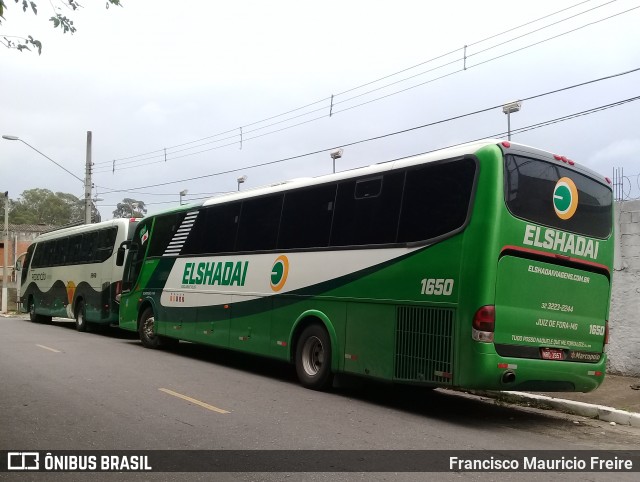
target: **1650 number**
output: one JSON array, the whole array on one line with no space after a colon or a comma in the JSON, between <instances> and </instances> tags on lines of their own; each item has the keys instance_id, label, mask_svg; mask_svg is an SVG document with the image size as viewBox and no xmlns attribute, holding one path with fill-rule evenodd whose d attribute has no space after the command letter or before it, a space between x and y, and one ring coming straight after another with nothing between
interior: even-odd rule
<instances>
[{"instance_id":1,"label":"1650 number","mask_svg":"<svg viewBox=\"0 0 640 482\"><path fill-rule=\"evenodd\" d=\"M452 294L454 283L454 279L421 279L421 294L426 295L439 295L448 296Z\"/></svg>"}]
</instances>

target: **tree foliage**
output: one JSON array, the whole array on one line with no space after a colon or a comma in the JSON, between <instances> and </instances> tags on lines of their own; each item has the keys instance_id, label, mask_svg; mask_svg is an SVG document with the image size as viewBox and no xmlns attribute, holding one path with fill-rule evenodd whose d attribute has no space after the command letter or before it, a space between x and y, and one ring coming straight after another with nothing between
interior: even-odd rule
<instances>
[{"instance_id":1,"label":"tree foliage","mask_svg":"<svg viewBox=\"0 0 640 482\"><path fill-rule=\"evenodd\" d=\"M55 193L47 189L36 188L24 191L18 199L10 202L9 221L13 224L42 224L60 226L84 222L84 201L72 194L59 192ZM100 215L92 202L92 222L100 222Z\"/></svg>"},{"instance_id":2,"label":"tree foliage","mask_svg":"<svg viewBox=\"0 0 640 482\"><path fill-rule=\"evenodd\" d=\"M124 198L122 202L117 204L116 208L113 212L113 218L128 218L133 217L142 218L147 213L147 209L144 202L130 198Z\"/></svg>"},{"instance_id":3,"label":"tree foliage","mask_svg":"<svg viewBox=\"0 0 640 482\"><path fill-rule=\"evenodd\" d=\"M75 0L50 0L50 3L54 10L54 15L49 18L55 28L61 29L63 33L68 33L72 34L76 32L76 28L72 19L63 14L63 7L73 11L83 7ZM3 36L1 42L6 48L14 48L20 51L26 50L30 51L32 47L38 50L41 55L42 47L42 43L30 35L23 36L25 37L13 36ZM29 10L36 16L38 12L37 2L30 0L14 0L16 4L21 4L23 13L25 13ZM4 0L0 0L0 26L6 20L4 16L6 10L8 10ZM106 8L108 9L110 5L121 6L121 0L106 0Z\"/></svg>"}]
</instances>

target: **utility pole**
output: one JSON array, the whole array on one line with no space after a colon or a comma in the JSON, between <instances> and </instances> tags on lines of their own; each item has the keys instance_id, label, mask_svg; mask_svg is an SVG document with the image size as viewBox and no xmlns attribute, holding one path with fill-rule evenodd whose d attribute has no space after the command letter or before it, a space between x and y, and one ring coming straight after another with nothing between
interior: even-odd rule
<instances>
[{"instance_id":1,"label":"utility pole","mask_svg":"<svg viewBox=\"0 0 640 482\"><path fill-rule=\"evenodd\" d=\"M92 132L87 130L86 166L85 181L85 197L84 201L85 209L85 224L91 224L92 216L92 208L91 197L92 187L91 174L92 162L91 158L92 148Z\"/></svg>"},{"instance_id":2,"label":"utility pole","mask_svg":"<svg viewBox=\"0 0 640 482\"><path fill-rule=\"evenodd\" d=\"M4 256L3 265L2 297L1 312L6 314L8 311L8 297L7 278L8 250L9 246L8 239L8 212L9 208L8 203L9 203L8 190L4 194L5 198L4 209L4 243L3 254Z\"/></svg>"}]
</instances>

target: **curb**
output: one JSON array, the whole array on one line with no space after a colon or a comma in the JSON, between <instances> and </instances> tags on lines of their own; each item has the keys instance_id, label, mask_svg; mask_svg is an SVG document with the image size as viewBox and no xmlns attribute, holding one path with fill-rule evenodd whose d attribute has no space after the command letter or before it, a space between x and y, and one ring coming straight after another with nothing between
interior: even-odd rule
<instances>
[{"instance_id":1,"label":"curb","mask_svg":"<svg viewBox=\"0 0 640 482\"><path fill-rule=\"evenodd\" d=\"M557 398L523 392L501 391L503 392L487 391L473 391L474 394L497 399L508 402L526 402L540 408L547 408L582 416L597 419L622 425L627 425L640 428L640 414L617 409L607 406Z\"/></svg>"}]
</instances>

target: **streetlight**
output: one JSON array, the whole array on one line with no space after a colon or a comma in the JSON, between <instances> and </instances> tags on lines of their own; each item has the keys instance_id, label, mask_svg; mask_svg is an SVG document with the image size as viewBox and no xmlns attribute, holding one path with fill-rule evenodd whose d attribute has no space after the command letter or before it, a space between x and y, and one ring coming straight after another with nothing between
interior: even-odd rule
<instances>
[{"instance_id":1,"label":"streetlight","mask_svg":"<svg viewBox=\"0 0 640 482\"><path fill-rule=\"evenodd\" d=\"M502 109L504 114L506 114L508 119L508 140L511 140L511 136L510 117L511 113L517 112L521 109L521 105L522 105L521 101L514 101L503 105Z\"/></svg>"},{"instance_id":2,"label":"streetlight","mask_svg":"<svg viewBox=\"0 0 640 482\"><path fill-rule=\"evenodd\" d=\"M244 183L247 179L247 176L245 175L241 177L240 176L237 180L238 186L238 191L240 191L240 185Z\"/></svg>"},{"instance_id":3,"label":"streetlight","mask_svg":"<svg viewBox=\"0 0 640 482\"><path fill-rule=\"evenodd\" d=\"M4 241L3 256L4 254L3 267L2 298L1 311L6 314L8 311L8 299L7 276L8 252L9 247L8 240L8 206L9 202L8 191L4 193L5 200L4 207L5 214L4 219Z\"/></svg>"},{"instance_id":4,"label":"streetlight","mask_svg":"<svg viewBox=\"0 0 640 482\"><path fill-rule=\"evenodd\" d=\"M25 141L17 136L9 135L2 135L3 139L11 141L19 141L49 160L81 182L82 182L85 188L85 197L84 201L85 207L85 224L91 224L91 189L92 185L91 178L91 131L87 131L87 152L86 175L84 180L79 177Z\"/></svg>"},{"instance_id":5,"label":"streetlight","mask_svg":"<svg viewBox=\"0 0 640 482\"><path fill-rule=\"evenodd\" d=\"M343 149L341 149L341 148L334 151L330 152L330 157L332 158L333 162L333 173L335 173L335 160L341 158L343 153Z\"/></svg>"},{"instance_id":6,"label":"streetlight","mask_svg":"<svg viewBox=\"0 0 640 482\"><path fill-rule=\"evenodd\" d=\"M182 199L188 192L187 188L179 193L180 199L180 205L182 205Z\"/></svg>"}]
</instances>

